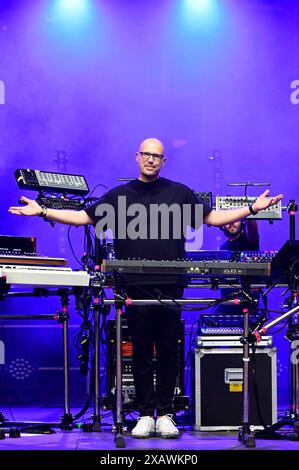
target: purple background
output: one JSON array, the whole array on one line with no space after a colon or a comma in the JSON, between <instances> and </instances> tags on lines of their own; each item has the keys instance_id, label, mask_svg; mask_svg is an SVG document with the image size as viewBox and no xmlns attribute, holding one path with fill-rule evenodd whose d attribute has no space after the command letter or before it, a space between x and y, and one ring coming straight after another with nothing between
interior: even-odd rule
<instances>
[{"instance_id":1,"label":"purple background","mask_svg":"<svg viewBox=\"0 0 299 470\"><path fill-rule=\"evenodd\" d=\"M299 78L299 3L295 0L210 0L205 8L195 8L190 0L157 0L153 1L103 0L86 1L86 9L81 12L63 9L61 1L30 1L2 0L0 7L0 78L5 84L5 104L0 106L1 233L38 237L38 253L67 257L73 267L77 266L68 247L65 227L57 226L53 228L37 219L21 218L8 214L7 207L16 204L21 194L35 197L35 193L21 193L12 174L17 167L84 174L91 188L100 183L112 187L118 184L117 177L136 177L135 151L142 139L156 136L164 142L168 159L162 175L183 182L196 191L213 191L214 195L232 194L241 195L241 190L227 188L229 181L267 181L271 183L271 194L284 193L283 204L298 197L298 148L299 106L291 102L291 82ZM288 237L288 218L285 212L282 222L259 224L261 249L278 249ZM278 343L280 399L287 401L287 343L281 338ZM223 240L223 236L216 228L205 228L203 248L216 248ZM83 228L71 231L76 254L82 255ZM54 160L58 151L65 151L69 159L64 168L58 167ZM49 299L46 304L28 303L28 308L50 310L58 303ZM277 291L271 305L278 310L282 299ZM186 315L187 322L195 320L194 315ZM13 308L23 308L16 301ZM258 195L254 189L248 195ZM95 194L103 194L100 187ZM219 166L214 156L219 156Z\"/></svg>"}]
</instances>

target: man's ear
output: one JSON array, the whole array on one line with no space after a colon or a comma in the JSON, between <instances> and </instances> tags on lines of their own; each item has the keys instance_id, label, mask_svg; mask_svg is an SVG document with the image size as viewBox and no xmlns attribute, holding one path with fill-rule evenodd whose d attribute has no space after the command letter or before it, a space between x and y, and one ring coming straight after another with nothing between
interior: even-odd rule
<instances>
[{"instance_id":1,"label":"man's ear","mask_svg":"<svg viewBox=\"0 0 299 470\"><path fill-rule=\"evenodd\" d=\"M139 162L140 156L138 152L136 152L136 161Z\"/></svg>"},{"instance_id":2,"label":"man's ear","mask_svg":"<svg viewBox=\"0 0 299 470\"><path fill-rule=\"evenodd\" d=\"M161 167L162 165L163 167L166 161L166 157L164 157L162 161Z\"/></svg>"}]
</instances>

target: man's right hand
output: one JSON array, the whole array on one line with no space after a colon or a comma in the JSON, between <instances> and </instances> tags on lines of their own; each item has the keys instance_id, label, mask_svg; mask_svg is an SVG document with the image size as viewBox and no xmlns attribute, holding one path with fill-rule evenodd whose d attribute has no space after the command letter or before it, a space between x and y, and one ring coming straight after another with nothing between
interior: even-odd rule
<instances>
[{"instance_id":1,"label":"man's right hand","mask_svg":"<svg viewBox=\"0 0 299 470\"><path fill-rule=\"evenodd\" d=\"M22 203L23 202L27 204L24 206L13 206L8 209L9 212L13 214L20 215L29 216L33 216L40 215L42 211L42 207L34 200L32 200L23 196L21 198Z\"/></svg>"},{"instance_id":2,"label":"man's right hand","mask_svg":"<svg viewBox=\"0 0 299 470\"><path fill-rule=\"evenodd\" d=\"M47 220L70 225L80 226L94 223L93 221L87 214L84 210L77 211L73 210L66 210L54 209L48 208L45 216ZM21 202L24 202L25 206L13 206L8 209L10 213L22 216L37 216L43 214L43 208L34 200L24 197L21 197Z\"/></svg>"}]
</instances>

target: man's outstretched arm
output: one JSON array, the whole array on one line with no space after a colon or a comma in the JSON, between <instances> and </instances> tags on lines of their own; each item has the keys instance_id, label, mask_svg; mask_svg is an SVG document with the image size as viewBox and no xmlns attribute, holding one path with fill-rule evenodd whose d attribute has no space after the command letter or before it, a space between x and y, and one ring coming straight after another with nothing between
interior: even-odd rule
<instances>
[{"instance_id":1,"label":"man's outstretched arm","mask_svg":"<svg viewBox=\"0 0 299 470\"><path fill-rule=\"evenodd\" d=\"M204 219L204 223L214 226L220 226L228 224L245 218L251 214L251 213L248 207L243 208L234 210L214 210L209 213ZM268 197L269 193L269 190L267 190L262 194L260 195L252 205L253 211L258 212L262 210L272 206L278 203L282 199L283 195L281 194L275 197Z\"/></svg>"},{"instance_id":2,"label":"man's outstretched arm","mask_svg":"<svg viewBox=\"0 0 299 470\"><path fill-rule=\"evenodd\" d=\"M47 220L70 225L74 225L78 226L90 224L93 222L84 210L79 211L69 210L65 210L49 209L47 208L44 215ZM29 199L23 196L21 199L27 205L21 206L13 206L9 208L9 212L16 215L27 216L40 216L44 211L42 207L34 200Z\"/></svg>"}]
</instances>

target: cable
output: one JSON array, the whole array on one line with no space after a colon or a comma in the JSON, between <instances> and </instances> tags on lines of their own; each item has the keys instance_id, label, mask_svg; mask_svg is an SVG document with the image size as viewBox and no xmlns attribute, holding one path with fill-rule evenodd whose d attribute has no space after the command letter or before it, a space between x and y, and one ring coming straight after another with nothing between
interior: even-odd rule
<instances>
[{"instance_id":1,"label":"cable","mask_svg":"<svg viewBox=\"0 0 299 470\"><path fill-rule=\"evenodd\" d=\"M196 324L198 323L198 319L191 324L191 326L189 335L189 343L188 350L185 361L184 366L187 372L186 371L185 384L185 390L186 390L188 382L189 377L188 376L190 369L191 364L190 364L192 349L193 344L195 339L196 331L193 334L193 329Z\"/></svg>"},{"instance_id":2,"label":"cable","mask_svg":"<svg viewBox=\"0 0 299 470\"><path fill-rule=\"evenodd\" d=\"M70 225L67 232L67 236L69 245L72 253L75 259L82 268L84 267L83 263L80 261L79 260L76 255L74 250L72 244L70 237L70 230L71 230L73 226Z\"/></svg>"},{"instance_id":3,"label":"cable","mask_svg":"<svg viewBox=\"0 0 299 470\"><path fill-rule=\"evenodd\" d=\"M223 298L217 299L203 306L189 307L181 304L172 298L167 300L172 300L175 305L172 305L163 301L160 296L156 296L144 288L140 285L134 283L134 287L136 287L147 295L151 298L158 301L162 305L170 309L178 311L191 311L189 312L205 310L212 307L222 303L233 298L241 293L245 294L245 291L238 292L234 292L230 294ZM131 278L122 273L114 271L115 277L119 276L127 280Z\"/></svg>"},{"instance_id":4,"label":"cable","mask_svg":"<svg viewBox=\"0 0 299 470\"><path fill-rule=\"evenodd\" d=\"M266 423L262 414L259 397L257 381L256 370L256 346L252 344L252 379L254 395L258 416L261 423L264 429L268 429L268 427Z\"/></svg>"},{"instance_id":5,"label":"cable","mask_svg":"<svg viewBox=\"0 0 299 470\"><path fill-rule=\"evenodd\" d=\"M93 189L91 191L86 197L86 199L89 199L96 189L96 188L100 187L104 187L108 192L109 188L105 185L100 183L96 185L95 185Z\"/></svg>"},{"instance_id":6,"label":"cable","mask_svg":"<svg viewBox=\"0 0 299 470\"><path fill-rule=\"evenodd\" d=\"M75 335L73 341L74 347L78 349L81 353L77 356L81 362L81 368L84 372L83 375L87 375L89 369L90 372L90 388L91 392L88 394L87 399L82 409L75 415L74 419L78 420L88 409L94 396L94 376L95 372L94 367L95 367L94 346L93 348L95 336L93 323L91 318L92 314L92 311L90 307L91 303L91 293L89 288L84 288L77 293L76 300L77 312L83 320L82 324ZM102 311L103 314L102 323L100 327L100 338L103 337L101 332L103 331L110 308L104 307ZM102 373L100 380L100 385L101 385L106 374ZM105 355L105 365L107 362L107 352ZM104 292L102 292L101 297L105 296ZM104 371L108 369L105 366Z\"/></svg>"}]
</instances>

